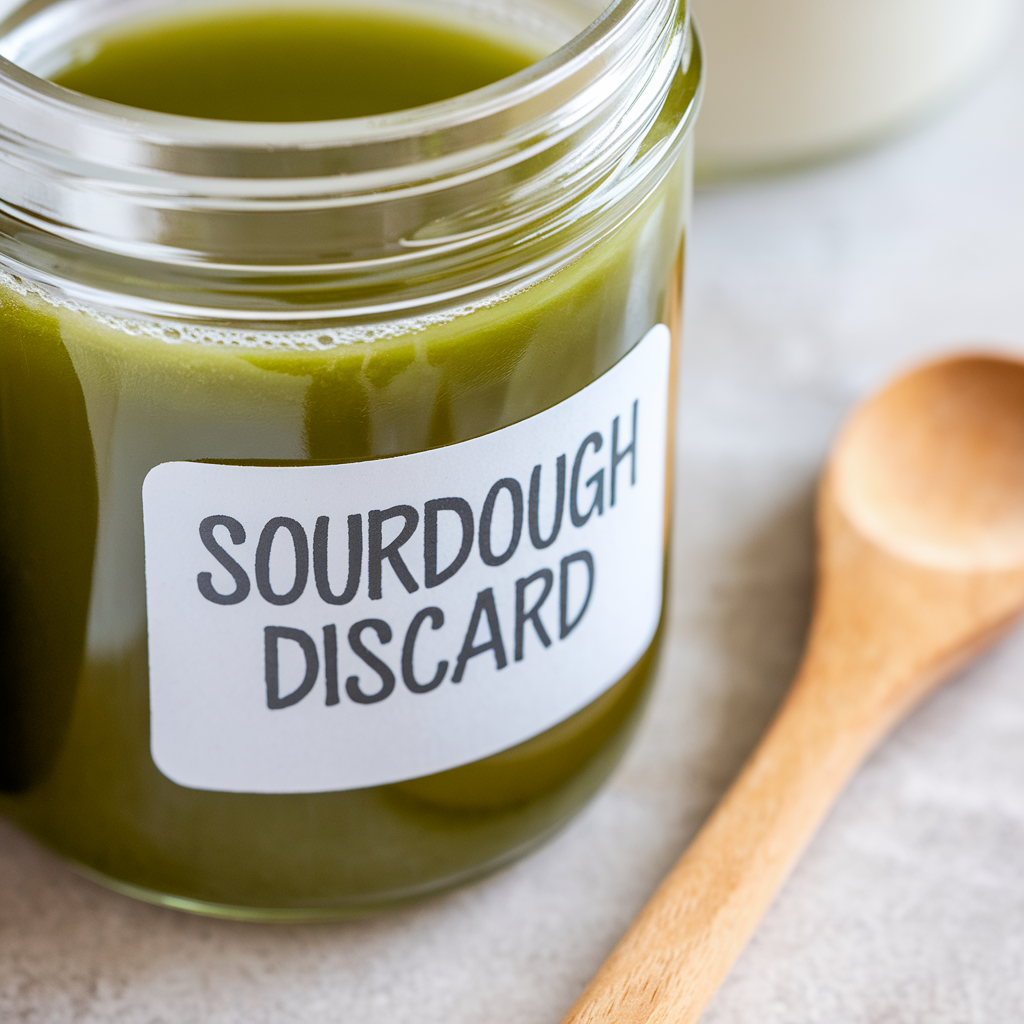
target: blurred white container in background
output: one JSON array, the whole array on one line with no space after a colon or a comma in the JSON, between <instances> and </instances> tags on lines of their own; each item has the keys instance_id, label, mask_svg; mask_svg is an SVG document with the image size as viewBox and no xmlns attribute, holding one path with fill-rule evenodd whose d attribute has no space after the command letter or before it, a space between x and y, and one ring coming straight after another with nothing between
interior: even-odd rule
<instances>
[{"instance_id":1,"label":"blurred white container in background","mask_svg":"<svg viewBox=\"0 0 1024 1024\"><path fill-rule=\"evenodd\" d=\"M882 137L922 114L972 80L992 61L1016 24L1021 0L690 0L703 39L707 63L707 90L696 136L698 169L704 177L775 169L833 155Z\"/></svg>"}]
</instances>

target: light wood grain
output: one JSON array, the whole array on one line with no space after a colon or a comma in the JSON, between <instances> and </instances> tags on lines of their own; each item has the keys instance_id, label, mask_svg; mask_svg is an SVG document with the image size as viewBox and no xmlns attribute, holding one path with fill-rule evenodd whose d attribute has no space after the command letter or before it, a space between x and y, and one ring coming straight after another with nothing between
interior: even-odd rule
<instances>
[{"instance_id":1,"label":"light wood grain","mask_svg":"<svg viewBox=\"0 0 1024 1024\"><path fill-rule=\"evenodd\" d=\"M807 648L793 687L768 732L714 813L566 1017L562 1024L687 1024L698 1019L843 786L866 755L902 715L943 678L1003 632L1024 609L1024 364L997 356L969 355L936 362L900 379L856 412L839 438L819 489L817 595Z\"/></svg>"}]
</instances>

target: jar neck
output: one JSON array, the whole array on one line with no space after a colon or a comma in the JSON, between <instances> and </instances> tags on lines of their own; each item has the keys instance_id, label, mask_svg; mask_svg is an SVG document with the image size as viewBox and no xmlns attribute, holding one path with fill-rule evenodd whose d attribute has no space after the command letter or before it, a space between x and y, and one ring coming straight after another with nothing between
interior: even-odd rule
<instances>
[{"instance_id":1,"label":"jar neck","mask_svg":"<svg viewBox=\"0 0 1024 1024\"><path fill-rule=\"evenodd\" d=\"M473 93L410 111L339 121L274 124L212 121L148 112L71 93L0 57L0 259L12 270L90 301L143 313L210 317L266 323L337 316L367 320L416 315L474 301L555 271L613 228L667 170L696 113L700 79L683 0L616 0L599 18L546 59L509 78ZM0 53L16 57L31 21L0 37ZM653 132L672 96L681 107L665 131Z\"/></svg>"}]
</instances>

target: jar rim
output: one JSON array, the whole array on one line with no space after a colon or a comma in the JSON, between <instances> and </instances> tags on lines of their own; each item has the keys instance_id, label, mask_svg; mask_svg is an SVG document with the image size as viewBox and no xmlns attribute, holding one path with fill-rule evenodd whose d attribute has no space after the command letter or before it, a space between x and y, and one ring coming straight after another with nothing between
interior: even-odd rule
<instances>
[{"instance_id":1,"label":"jar rim","mask_svg":"<svg viewBox=\"0 0 1024 1024\"><path fill-rule=\"evenodd\" d=\"M191 306L204 294L245 315L294 316L297 302L315 316L328 308L376 315L419 305L430 292L444 303L547 271L587 245L620 216L625 194L642 195L645 175L689 132L699 104L701 75L687 72L693 43L686 0L614 0L594 21L555 52L504 80L449 100L373 117L321 122L230 122L145 111L74 93L0 58L0 260L59 281L75 268L104 291L120 295L132 280L144 293L162 291ZM684 106L657 152L646 152L643 144L681 73L686 80Z\"/></svg>"},{"instance_id":2,"label":"jar rim","mask_svg":"<svg viewBox=\"0 0 1024 1024\"><path fill-rule=\"evenodd\" d=\"M258 149L301 149L364 145L412 135L420 136L440 132L466 122L467 115L486 116L527 101L554 84L620 26L637 9L649 4L650 0L613 0L592 22L557 49L514 74L473 91L420 106L381 114L341 119L294 122L233 121L186 116L137 108L79 93L37 75L0 54L0 100L33 98L46 106L74 112L111 131L124 131L127 127L172 146L225 146Z\"/></svg>"}]
</instances>

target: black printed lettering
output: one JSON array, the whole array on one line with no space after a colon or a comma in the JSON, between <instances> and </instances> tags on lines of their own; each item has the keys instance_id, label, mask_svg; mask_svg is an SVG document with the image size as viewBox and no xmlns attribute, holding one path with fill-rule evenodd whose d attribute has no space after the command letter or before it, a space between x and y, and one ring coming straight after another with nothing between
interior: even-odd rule
<instances>
[{"instance_id":1,"label":"black printed lettering","mask_svg":"<svg viewBox=\"0 0 1024 1024\"><path fill-rule=\"evenodd\" d=\"M593 593L595 574L593 555L588 551L584 550L570 555L562 559L560 565L560 639L565 639L574 630L581 620L589 605ZM568 621L569 597L569 568L576 563L581 563L586 566L588 575L587 590L580 609L572 621Z\"/></svg>"},{"instance_id":2,"label":"black printed lettering","mask_svg":"<svg viewBox=\"0 0 1024 1024\"><path fill-rule=\"evenodd\" d=\"M419 513L410 505L398 505L386 510L373 510L368 513L368 575L369 597L373 600L382 600L382 563L386 559L406 590L411 593L420 589L398 551L413 537L419 523ZM391 519L400 517L404 519L404 524L398 536L384 547L382 539L383 524Z\"/></svg>"},{"instance_id":3,"label":"black printed lettering","mask_svg":"<svg viewBox=\"0 0 1024 1024\"><path fill-rule=\"evenodd\" d=\"M474 521L472 509L466 500L456 497L428 500L424 507L424 586L429 589L438 586L454 576L464 564L471 553L474 536ZM442 510L456 513L459 517L462 530L462 538L459 551L452 562L444 569L439 571L437 567L438 515Z\"/></svg>"},{"instance_id":4,"label":"black printed lettering","mask_svg":"<svg viewBox=\"0 0 1024 1024\"><path fill-rule=\"evenodd\" d=\"M575 457L571 479L569 508L571 520L575 527L582 527L588 522L596 509L598 515L603 515L604 501L604 469L599 470L586 480L587 488L594 484L594 497L586 515L579 512L579 481L584 457L588 447L592 446L595 453L601 451L603 440L601 433L593 432L582 443Z\"/></svg>"},{"instance_id":5,"label":"black printed lettering","mask_svg":"<svg viewBox=\"0 0 1024 1024\"><path fill-rule=\"evenodd\" d=\"M430 607L417 612L408 629L403 646L402 659L402 671L403 681L411 692L419 694L430 692L442 683L450 664L445 660L438 663L434 676L429 682L421 683L416 680L414 670L415 645L421 625L429 619L432 631L440 629L444 623L444 614L440 608Z\"/></svg>"},{"instance_id":6,"label":"black printed lettering","mask_svg":"<svg viewBox=\"0 0 1024 1024\"><path fill-rule=\"evenodd\" d=\"M629 455L631 463L630 470L630 486L636 486L636 455L638 408L638 400L634 400L632 411L632 438L629 444L620 452L618 448L619 438L619 425L620 419L617 415L613 420L612 435L610 477L610 507L614 507L616 503L617 489L617 472L620 463Z\"/></svg>"},{"instance_id":7,"label":"black printed lettering","mask_svg":"<svg viewBox=\"0 0 1024 1024\"><path fill-rule=\"evenodd\" d=\"M501 633L493 591L490 587L478 593L467 631L460 651L452 678L452 683L461 683L469 660L490 650L494 653L496 667L499 671L507 666L507 659ZM474 643L482 615L486 616L489 633L487 641L478 645Z\"/></svg>"},{"instance_id":8,"label":"black printed lettering","mask_svg":"<svg viewBox=\"0 0 1024 1024\"><path fill-rule=\"evenodd\" d=\"M271 604L281 606L293 603L301 596L307 583L309 567L308 539L304 529L296 520L285 517L276 517L269 521L262 532L256 554L255 572L257 587L262 597ZM281 528L289 532L293 543L295 570L293 586L285 594L278 594L273 590L270 578L270 557L276 535Z\"/></svg>"},{"instance_id":9,"label":"black printed lettering","mask_svg":"<svg viewBox=\"0 0 1024 1024\"><path fill-rule=\"evenodd\" d=\"M345 590L339 595L335 595L331 589L329 575L329 517L321 516L317 519L314 531L313 552L313 568L315 584L320 597L326 603L333 605L343 605L351 602L357 593L361 574L362 558L362 517L358 514L348 515L348 568Z\"/></svg>"},{"instance_id":10,"label":"black printed lettering","mask_svg":"<svg viewBox=\"0 0 1024 1024\"><path fill-rule=\"evenodd\" d=\"M531 478L528 508L528 518L530 538L534 547L539 550L549 547L558 537L562 523L566 486L566 455L559 456L556 462L556 491L553 526L547 539L541 537L539 519L541 468L539 464L534 467Z\"/></svg>"},{"instance_id":11,"label":"black printed lettering","mask_svg":"<svg viewBox=\"0 0 1024 1024\"><path fill-rule=\"evenodd\" d=\"M328 625L323 628L324 638L326 701L326 706L334 706L340 703L338 679L338 660L337 627L333 625Z\"/></svg>"},{"instance_id":12,"label":"black printed lettering","mask_svg":"<svg viewBox=\"0 0 1024 1024\"><path fill-rule=\"evenodd\" d=\"M198 573L197 582L200 593L207 600L220 605L233 605L244 601L250 592L250 580L242 566L225 551L214 535L214 529L219 526L226 527L231 543L237 546L245 542L246 533L241 523L232 517L221 515L205 517L200 524L199 531L200 539L205 547L231 576L235 584L235 590L229 594L220 594L213 586L211 572Z\"/></svg>"},{"instance_id":13,"label":"black printed lettering","mask_svg":"<svg viewBox=\"0 0 1024 1024\"><path fill-rule=\"evenodd\" d=\"M277 710L289 707L298 703L308 695L314 687L319 669L318 653L314 640L302 630L287 627L269 626L265 628L265 679L268 709ZM280 640L289 640L297 643L303 652L306 667L303 681L289 694L282 696L280 691L279 644Z\"/></svg>"},{"instance_id":14,"label":"black printed lettering","mask_svg":"<svg viewBox=\"0 0 1024 1024\"><path fill-rule=\"evenodd\" d=\"M515 661L522 661L524 656L524 638L526 622L531 622L538 637L545 648L550 646L552 642L540 618L540 610L553 589L554 578L551 569L544 568L525 578L517 580L516 585L515 652ZM529 611L525 610L527 589L533 584L542 580L544 584L542 592Z\"/></svg>"},{"instance_id":15,"label":"black printed lettering","mask_svg":"<svg viewBox=\"0 0 1024 1024\"><path fill-rule=\"evenodd\" d=\"M346 681L346 692L354 702L362 704L372 704L384 700L394 691L396 678L390 667L366 647L362 640L362 634L367 629L373 629L382 645L389 643L392 638L392 631L387 623L379 619L368 619L356 623L349 629L348 639L350 647L357 656L380 676L381 688L374 693L366 693L360 686L360 678L354 675L348 677Z\"/></svg>"},{"instance_id":16,"label":"black printed lettering","mask_svg":"<svg viewBox=\"0 0 1024 1024\"><path fill-rule=\"evenodd\" d=\"M514 478L503 478L492 486L485 500L480 520L479 543L481 558L488 566L500 566L512 558L518 546L521 537L523 522L523 496L520 484ZM508 546L501 554L495 555L492 549L491 529L495 504L502 490L507 491L511 497L513 512L513 526Z\"/></svg>"}]
</instances>

